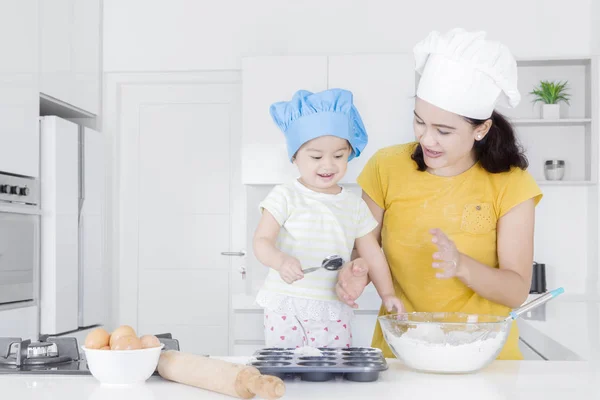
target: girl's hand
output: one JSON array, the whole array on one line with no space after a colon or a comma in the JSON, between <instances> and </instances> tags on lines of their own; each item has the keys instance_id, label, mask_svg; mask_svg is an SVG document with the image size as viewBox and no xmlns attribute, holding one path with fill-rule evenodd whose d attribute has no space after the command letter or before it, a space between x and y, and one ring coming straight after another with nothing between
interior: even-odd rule
<instances>
[{"instance_id":1,"label":"girl's hand","mask_svg":"<svg viewBox=\"0 0 600 400\"><path fill-rule=\"evenodd\" d=\"M281 277L286 283L291 284L296 281L302 279L304 276L301 266L300 262L295 258L288 255L284 255L283 259L279 267L278 271Z\"/></svg>"},{"instance_id":2,"label":"girl's hand","mask_svg":"<svg viewBox=\"0 0 600 400\"><path fill-rule=\"evenodd\" d=\"M447 279L455 277L462 277L465 273L460 263L461 255L453 241L452 241L439 229L433 229L429 232L433 235L432 242L437 246L438 251L433 254L433 259L437 260L432 263L433 268L439 269L442 271L436 273L436 277L442 279Z\"/></svg>"},{"instance_id":3,"label":"girl's hand","mask_svg":"<svg viewBox=\"0 0 600 400\"><path fill-rule=\"evenodd\" d=\"M403 304L401 300L395 296L382 296L382 301L388 312L393 312L391 311L395 308L397 313L401 313L405 312L405 309Z\"/></svg>"}]
</instances>

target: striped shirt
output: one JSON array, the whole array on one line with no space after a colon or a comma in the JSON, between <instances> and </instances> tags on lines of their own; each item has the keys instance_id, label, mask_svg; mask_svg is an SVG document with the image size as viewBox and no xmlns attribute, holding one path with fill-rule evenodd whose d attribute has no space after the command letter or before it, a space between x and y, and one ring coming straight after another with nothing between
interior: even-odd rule
<instances>
[{"instance_id":1,"label":"striped shirt","mask_svg":"<svg viewBox=\"0 0 600 400\"><path fill-rule=\"evenodd\" d=\"M321 266L324 259L332 255L340 255L345 262L350 261L355 239L366 235L376 228L377 223L363 199L343 188L339 194L327 194L314 192L295 180L291 184L277 185L259 205L260 210L268 210L281 226L276 245L283 252L298 259L303 269ZM325 301L339 300L334 292L338 273L319 268L319 270L305 275L303 279L290 284L284 282L277 271L270 270L262 290L268 292L295 297Z\"/></svg>"}]
</instances>

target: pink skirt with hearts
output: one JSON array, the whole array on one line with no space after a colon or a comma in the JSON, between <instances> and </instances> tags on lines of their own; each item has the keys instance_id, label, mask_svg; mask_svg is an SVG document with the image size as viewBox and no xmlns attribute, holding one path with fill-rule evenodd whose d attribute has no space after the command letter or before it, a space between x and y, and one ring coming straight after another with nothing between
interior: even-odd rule
<instances>
[{"instance_id":1,"label":"pink skirt with hearts","mask_svg":"<svg viewBox=\"0 0 600 400\"><path fill-rule=\"evenodd\" d=\"M301 319L293 315L280 314L270 310L265 310L264 316L265 338L266 347L300 348L305 346L316 347L328 347L332 348L347 347L352 347L352 342L351 319L327 320L321 320Z\"/></svg>"}]
</instances>

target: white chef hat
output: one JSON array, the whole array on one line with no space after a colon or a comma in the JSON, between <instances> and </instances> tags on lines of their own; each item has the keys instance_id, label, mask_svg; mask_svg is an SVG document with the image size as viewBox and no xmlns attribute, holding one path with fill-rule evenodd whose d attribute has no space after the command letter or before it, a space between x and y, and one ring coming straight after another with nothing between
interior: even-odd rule
<instances>
[{"instance_id":1,"label":"white chef hat","mask_svg":"<svg viewBox=\"0 0 600 400\"><path fill-rule=\"evenodd\" d=\"M469 118L484 119L490 118L496 106L517 107L521 97L517 88L517 68L516 61L506 46L498 42L485 40L486 32L468 32L463 29L454 29L445 34L434 31L414 47L416 70L421 76L417 92L418 97L440 108Z\"/></svg>"}]
</instances>

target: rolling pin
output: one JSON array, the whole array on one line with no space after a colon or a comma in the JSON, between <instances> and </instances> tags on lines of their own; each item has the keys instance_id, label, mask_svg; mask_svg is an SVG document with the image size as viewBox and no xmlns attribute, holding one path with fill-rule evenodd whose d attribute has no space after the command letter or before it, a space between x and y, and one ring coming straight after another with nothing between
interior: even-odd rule
<instances>
[{"instance_id":1,"label":"rolling pin","mask_svg":"<svg viewBox=\"0 0 600 400\"><path fill-rule=\"evenodd\" d=\"M285 392L285 385L281 379L274 376L262 375L257 368L250 366L223 361L202 356L184 353L174 350L162 351L158 365L158 372L161 377L176 382L243 399L251 399L257 395L265 399L279 399Z\"/></svg>"}]
</instances>

